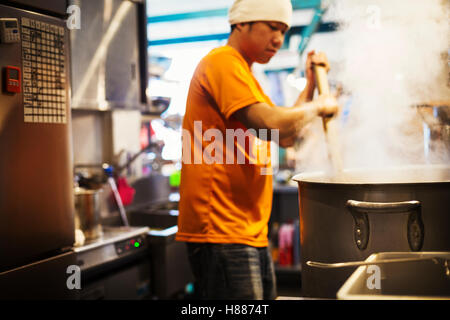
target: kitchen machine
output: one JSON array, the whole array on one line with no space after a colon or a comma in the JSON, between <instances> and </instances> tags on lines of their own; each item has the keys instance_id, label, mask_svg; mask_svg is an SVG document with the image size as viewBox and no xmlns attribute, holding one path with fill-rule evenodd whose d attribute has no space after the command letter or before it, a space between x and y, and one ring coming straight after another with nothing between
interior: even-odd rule
<instances>
[{"instance_id":1,"label":"kitchen machine","mask_svg":"<svg viewBox=\"0 0 450 320\"><path fill-rule=\"evenodd\" d=\"M73 295L66 285L68 267L76 263L72 248L74 241L74 204L72 178L72 164L70 128L71 124L69 98L70 94L69 33L65 23L66 1L23 1L0 1L0 66L1 70L0 115L0 285L0 298L68 298Z\"/></svg>"}]
</instances>

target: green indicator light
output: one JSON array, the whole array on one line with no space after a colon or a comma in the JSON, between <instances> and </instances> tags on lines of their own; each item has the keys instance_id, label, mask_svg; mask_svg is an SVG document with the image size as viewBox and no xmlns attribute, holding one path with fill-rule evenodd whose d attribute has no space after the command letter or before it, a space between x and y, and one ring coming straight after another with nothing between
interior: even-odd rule
<instances>
[{"instance_id":1,"label":"green indicator light","mask_svg":"<svg viewBox=\"0 0 450 320\"><path fill-rule=\"evenodd\" d=\"M135 242L134 245L136 248L140 246L139 242Z\"/></svg>"}]
</instances>

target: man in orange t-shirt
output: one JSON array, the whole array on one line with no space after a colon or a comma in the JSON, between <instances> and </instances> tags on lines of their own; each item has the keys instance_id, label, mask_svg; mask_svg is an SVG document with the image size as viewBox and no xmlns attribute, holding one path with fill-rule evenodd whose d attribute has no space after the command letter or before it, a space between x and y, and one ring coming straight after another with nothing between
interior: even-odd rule
<instances>
[{"instance_id":1,"label":"man in orange t-shirt","mask_svg":"<svg viewBox=\"0 0 450 320\"><path fill-rule=\"evenodd\" d=\"M196 282L195 290L200 298L213 299L274 299L276 295L275 275L267 240L268 226L272 204L272 180L270 158L270 140L278 142L283 147L292 145L302 127L317 116L331 116L338 111L336 100L330 96L319 96L316 100L312 100L315 84L314 76L311 67L313 63L328 65L326 57L322 54L309 53L307 63L307 85L292 108L276 107L264 92L252 73L251 67L254 62L267 63L282 46L285 32L289 29L292 12L291 0L236 0L230 11L229 19L232 29L227 45L215 49L202 59L193 75L188 95L186 112L183 122L183 151L177 240L187 242L189 259Z\"/></svg>"}]
</instances>

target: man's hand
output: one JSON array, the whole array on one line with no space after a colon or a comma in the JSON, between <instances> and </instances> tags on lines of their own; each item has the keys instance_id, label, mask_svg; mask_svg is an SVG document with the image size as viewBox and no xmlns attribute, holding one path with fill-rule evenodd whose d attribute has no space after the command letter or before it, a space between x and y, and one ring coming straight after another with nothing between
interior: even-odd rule
<instances>
[{"instance_id":1,"label":"man's hand","mask_svg":"<svg viewBox=\"0 0 450 320\"><path fill-rule=\"evenodd\" d=\"M326 55L322 52L317 53L313 50L309 52L308 53L308 54L306 62L306 78L309 84L313 86L314 88L315 84L315 80L314 69L313 70L314 65L320 65L325 67L327 71L328 72L330 68L328 60Z\"/></svg>"},{"instance_id":2,"label":"man's hand","mask_svg":"<svg viewBox=\"0 0 450 320\"><path fill-rule=\"evenodd\" d=\"M318 52L320 53L314 53L311 57L311 64L314 65L320 65L325 67L327 71L328 72L330 68L328 60L326 54L322 52Z\"/></svg>"},{"instance_id":3,"label":"man's hand","mask_svg":"<svg viewBox=\"0 0 450 320\"><path fill-rule=\"evenodd\" d=\"M339 107L337 101L335 97L331 95L319 95L313 102L315 105L317 109L317 113L319 116L326 117L331 117L338 113L339 111Z\"/></svg>"}]
</instances>

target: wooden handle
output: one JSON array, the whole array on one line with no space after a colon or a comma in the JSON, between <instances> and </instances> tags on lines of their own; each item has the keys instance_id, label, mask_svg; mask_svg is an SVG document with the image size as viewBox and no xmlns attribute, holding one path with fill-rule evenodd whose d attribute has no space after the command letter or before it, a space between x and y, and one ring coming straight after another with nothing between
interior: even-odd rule
<instances>
[{"instance_id":1,"label":"wooden handle","mask_svg":"<svg viewBox=\"0 0 450 320\"><path fill-rule=\"evenodd\" d=\"M336 174L340 175L343 167L342 160L339 149L338 127L336 121L337 120L331 120L335 117L322 117L323 126L328 146L329 156L334 169ZM323 94L330 95L330 90L328 81L327 76L327 72L325 67L320 65L314 65L314 69L316 82L318 88L319 94Z\"/></svg>"},{"instance_id":2,"label":"wooden handle","mask_svg":"<svg viewBox=\"0 0 450 320\"><path fill-rule=\"evenodd\" d=\"M325 67L320 65L314 65L315 78L319 93L320 94L325 94L329 95L330 94L330 90L328 81L327 76L327 72ZM327 131L328 123L330 119L330 117L322 117L324 130Z\"/></svg>"},{"instance_id":3,"label":"wooden handle","mask_svg":"<svg viewBox=\"0 0 450 320\"><path fill-rule=\"evenodd\" d=\"M327 76L327 72L325 67L320 65L314 65L315 77L318 89L319 90L319 94L325 94L329 95L330 94L330 90L328 81Z\"/></svg>"}]
</instances>

